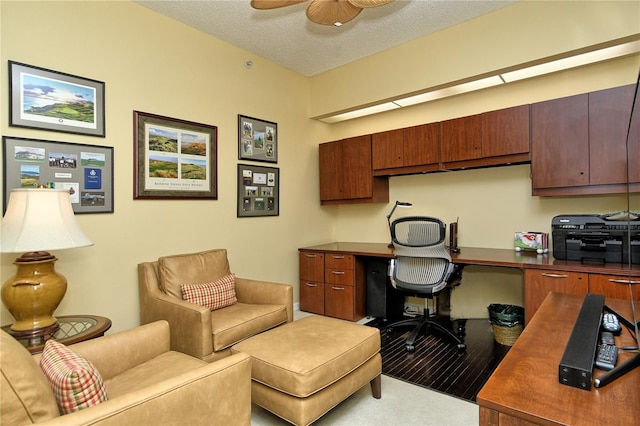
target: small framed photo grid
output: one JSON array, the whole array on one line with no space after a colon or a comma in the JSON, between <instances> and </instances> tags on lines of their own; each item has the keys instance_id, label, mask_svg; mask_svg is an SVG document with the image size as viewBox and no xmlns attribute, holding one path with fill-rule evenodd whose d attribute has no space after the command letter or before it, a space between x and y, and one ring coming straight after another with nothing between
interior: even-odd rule
<instances>
[{"instance_id":1,"label":"small framed photo grid","mask_svg":"<svg viewBox=\"0 0 640 426\"><path fill-rule=\"evenodd\" d=\"M238 182L237 207L237 217L279 216L279 168L266 167L242 164L238 164L237 174Z\"/></svg>"},{"instance_id":2,"label":"small framed photo grid","mask_svg":"<svg viewBox=\"0 0 640 426\"><path fill-rule=\"evenodd\" d=\"M277 123L267 121L242 115L238 115L238 159L273 163L278 163L278 138Z\"/></svg>"}]
</instances>

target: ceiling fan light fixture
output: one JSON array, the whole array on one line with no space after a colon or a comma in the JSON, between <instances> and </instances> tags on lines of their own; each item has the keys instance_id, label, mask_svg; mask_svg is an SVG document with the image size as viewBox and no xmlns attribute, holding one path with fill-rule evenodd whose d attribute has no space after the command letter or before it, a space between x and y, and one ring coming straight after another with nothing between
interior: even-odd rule
<instances>
[{"instance_id":1,"label":"ceiling fan light fixture","mask_svg":"<svg viewBox=\"0 0 640 426\"><path fill-rule=\"evenodd\" d=\"M350 21L360 14L362 10L361 8L354 6L347 0L312 0L308 6L306 12L307 18L313 22L318 24L338 27Z\"/></svg>"}]
</instances>

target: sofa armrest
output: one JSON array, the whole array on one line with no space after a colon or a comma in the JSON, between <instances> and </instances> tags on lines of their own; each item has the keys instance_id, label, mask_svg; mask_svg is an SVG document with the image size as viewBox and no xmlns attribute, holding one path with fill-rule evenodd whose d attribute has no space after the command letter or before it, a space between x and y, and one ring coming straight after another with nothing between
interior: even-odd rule
<instances>
[{"instance_id":1,"label":"sofa armrest","mask_svg":"<svg viewBox=\"0 0 640 426\"><path fill-rule=\"evenodd\" d=\"M249 425L251 413L251 359L247 354L239 353L209 364L167 380L162 381L152 386L107 401L87 409L61 416L39 424L46 425L139 425L182 424L187 425L204 424L220 424Z\"/></svg>"},{"instance_id":2,"label":"sofa armrest","mask_svg":"<svg viewBox=\"0 0 640 426\"><path fill-rule=\"evenodd\" d=\"M170 350L170 333L169 324L165 321L158 321L128 330L75 344L69 346L73 351L81 355L91 362L100 373L101 377L106 380L114 377L126 371L144 363ZM34 358L37 363L42 354L36 354Z\"/></svg>"},{"instance_id":3,"label":"sofa armrest","mask_svg":"<svg viewBox=\"0 0 640 426\"><path fill-rule=\"evenodd\" d=\"M181 300L166 294L160 290L157 279L157 262L146 262L138 265L138 278L141 322L143 324L160 320L165 320L169 323L171 332L171 349L180 352L202 359L211 354L213 350L211 312L208 308Z\"/></svg>"},{"instance_id":4,"label":"sofa armrest","mask_svg":"<svg viewBox=\"0 0 640 426\"><path fill-rule=\"evenodd\" d=\"M264 304L285 305L287 310L287 322L293 321L293 286L286 284L261 281L236 277L235 281L236 289L236 294L238 301L242 303L259 304Z\"/></svg>"}]
</instances>

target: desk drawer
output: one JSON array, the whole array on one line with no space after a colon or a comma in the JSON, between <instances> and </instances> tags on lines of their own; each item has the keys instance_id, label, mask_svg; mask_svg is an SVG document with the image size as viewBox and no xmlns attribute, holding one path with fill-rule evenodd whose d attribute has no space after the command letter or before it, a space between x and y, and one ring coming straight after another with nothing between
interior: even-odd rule
<instances>
[{"instance_id":1,"label":"desk drawer","mask_svg":"<svg viewBox=\"0 0 640 426\"><path fill-rule=\"evenodd\" d=\"M317 282L324 282L324 264L325 254L321 252L300 251L299 256L299 273L300 279Z\"/></svg>"},{"instance_id":2,"label":"desk drawer","mask_svg":"<svg viewBox=\"0 0 640 426\"><path fill-rule=\"evenodd\" d=\"M354 271L351 269L325 269L325 282L328 284L339 284L349 286L353 286L355 281L354 278Z\"/></svg>"},{"instance_id":3,"label":"desk drawer","mask_svg":"<svg viewBox=\"0 0 640 426\"><path fill-rule=\"evenodd\" d=\"M328 269L354 269L354 255L339 254L335 254L325 253L325 267Z\"/></svg>"}]
</instances>

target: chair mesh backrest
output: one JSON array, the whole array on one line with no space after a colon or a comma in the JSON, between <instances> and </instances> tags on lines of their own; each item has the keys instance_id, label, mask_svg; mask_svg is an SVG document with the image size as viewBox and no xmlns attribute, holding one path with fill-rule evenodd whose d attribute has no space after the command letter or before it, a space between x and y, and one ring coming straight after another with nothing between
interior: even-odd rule
<instances>
[{"instance_id":1,"label":"chair mesh backrest","mask_svg":"<svg viewBox=\"0 0 640 426\"><path fill-rule=\"evenodd\" d=\"M431 294L439 291L448 285L447 281L454 269L450 255L444 244L446 226L441 220L429 217L402 217L394 221L391 226L391 234L395 250L391 268L391 282L397 288L414 291L418 293Z\"/></svg>"}]
</instances>

